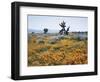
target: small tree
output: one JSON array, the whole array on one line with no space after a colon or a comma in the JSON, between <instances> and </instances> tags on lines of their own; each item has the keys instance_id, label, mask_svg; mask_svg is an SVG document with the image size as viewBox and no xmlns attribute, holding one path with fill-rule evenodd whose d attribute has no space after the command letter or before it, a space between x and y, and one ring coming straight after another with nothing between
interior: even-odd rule
<instances>
[{"instance_id":1,"label":"small tree","mask_svg":"<svg viewBox=\"0 0 100 82\"><path fill-rule=\"evenodd\" d=\"M65 26L66 28L66 23L64 21L59 24L62 28L59 33L61 34L65 34L66 33Z\"/></svg>"},{"instance_id":2,"label":"small tree","mask_svg":"<svg viewBox=\"0 0 100 82\"><path fill-rule=\"evenodd\" d=\"M34 32L31 33L34 34Z\"/></svg>"},{"instance_id":3,"label":"small tree","mask_svg":"<svg viewBox=\"0 0 100 82\"><path fill-rule=\"evenodd\" d=\"M48 31L48 29L46 28L44 28L44 33L45 35Z\"/></svg>"}]
</instances>

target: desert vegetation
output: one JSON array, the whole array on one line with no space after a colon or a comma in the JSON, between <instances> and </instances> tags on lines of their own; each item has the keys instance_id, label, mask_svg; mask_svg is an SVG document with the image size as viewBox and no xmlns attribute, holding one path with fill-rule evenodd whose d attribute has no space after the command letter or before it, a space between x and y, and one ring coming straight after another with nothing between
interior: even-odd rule
<instances>
[{"instance_id":1,"label":"desert vegetation","mask_svg":"<svg viewBox=\"0 0 100 82\"><path fill-rule=\"evenodd\" d=\"M67 27L67 30L66 27L66 23L64 21L59 24L59 25L61 28L62 29L57 32L59 33L51 33L47 32L50 30L48 28L44 28L42 33L36 33L34 32L28 33L28 66L44 66L61 65L73 65L82 64L86 64L88 63L87 46L88 42L87 44L87 32L69 32L70 26Z\"/></svg>"},{"instance_id":2,"label":"desert vegetation","mask_svg":"<svg viewBox=\"0 0 100 82\"><path fill-rule=\"evenodd\" d=\"M75 33L70 32L69 35L61 35L54 33L56 34L51 33L53 34L36 33L32 34L34 33L29 33L30 39L29 37L28 44L28 66L44 66L61 65L71 65L82 64L86 64L88 63L87 58L88 58L87 53L87 37L81 38L83 37L77 36L82 32L78 33L74 32ZM83 33L83 35L87 35L87 33Z\"/></svg>"}]
</instances>

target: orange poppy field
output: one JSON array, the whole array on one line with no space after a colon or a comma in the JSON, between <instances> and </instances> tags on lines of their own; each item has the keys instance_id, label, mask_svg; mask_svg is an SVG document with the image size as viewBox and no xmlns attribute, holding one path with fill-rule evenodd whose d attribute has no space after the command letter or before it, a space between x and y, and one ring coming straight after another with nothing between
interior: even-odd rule
<instances>
[{"instance_id":1,"label":"orange poppy field","mask_svg":"<svg viewBox=\"0 0 100 82\"><path fill-rule=\"evenodd\" d=\"M31 36L28 40L28 66L47 66L62 65L73 65L82 64L86 64L88 63L87 59L88 61L87 57L88 59L87 52L87 39L82 39L82 40L79 38L73 38L71 37L70 39L70 36L64 37L62 37L58 39L57 40L53 38L52 40L52 37L54 36L47 34L49 35L45 35L39 34L35 35L30 34ZM41 37L38 37L39 36Z\"/></svg>"}]
</instances>

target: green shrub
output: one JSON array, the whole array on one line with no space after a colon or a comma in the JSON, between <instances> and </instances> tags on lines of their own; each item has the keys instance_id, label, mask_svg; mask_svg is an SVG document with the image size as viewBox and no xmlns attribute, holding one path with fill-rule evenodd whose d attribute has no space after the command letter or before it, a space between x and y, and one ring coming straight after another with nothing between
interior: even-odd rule
<instances>
[{"instance_id":1,"label":"green shrub","mask_svg":"<svg viewBox=\"0 0 100 82\"><path fill-rule=\"evenodd\" d=\"M49 50L46 48L40 48L42 49L38 49L37 52L43 52Z\"/></svg>"}]
</instances>

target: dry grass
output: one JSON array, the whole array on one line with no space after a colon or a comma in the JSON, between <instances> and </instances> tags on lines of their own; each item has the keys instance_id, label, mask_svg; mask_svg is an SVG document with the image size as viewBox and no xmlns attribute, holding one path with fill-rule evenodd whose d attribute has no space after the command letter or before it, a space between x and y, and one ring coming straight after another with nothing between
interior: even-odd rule
<instances>
[{"instance_id":1,"label":"dry grass","mask_svg":"<svg viewBox=\"0 0 100 82\"><path fill-rule=\"evenodd\" d=\"M70 65L81 64L85 64L89 63L87 61L87 40L83 40L79 41L74 39L61 39L55 43L53 44L51 44L48 42L50 39L49 40L50 36L45 37L42 39L44 40L39 43L37 43L37 38L36 36L32 36L28 43L28 66L44 66L59 65Z\"/></svg>"}]
</instances>

